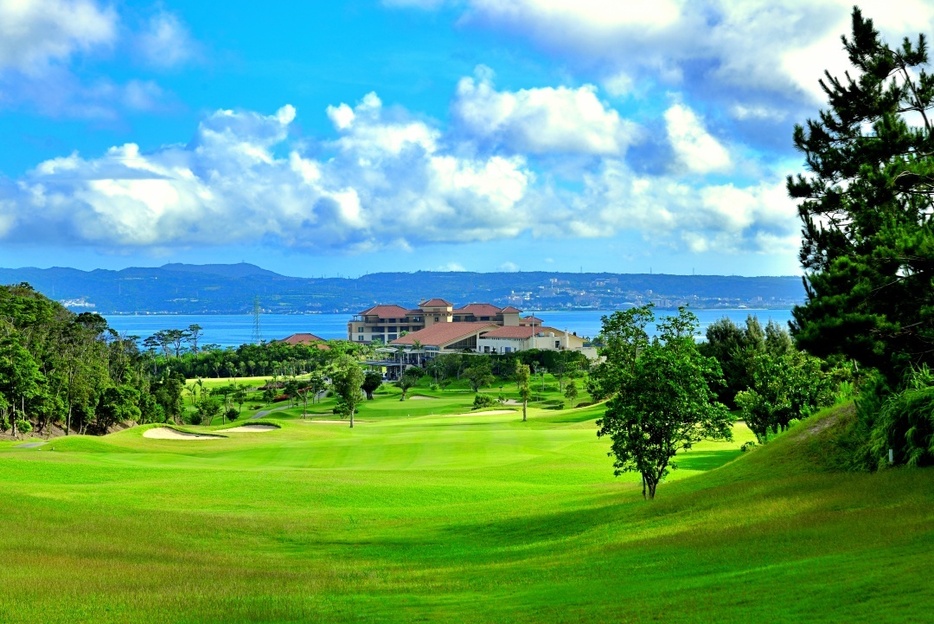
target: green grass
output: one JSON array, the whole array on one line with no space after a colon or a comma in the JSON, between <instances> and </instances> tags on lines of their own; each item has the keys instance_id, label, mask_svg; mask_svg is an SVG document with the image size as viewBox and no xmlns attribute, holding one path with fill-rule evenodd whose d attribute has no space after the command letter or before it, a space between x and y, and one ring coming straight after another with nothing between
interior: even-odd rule
<instances>
[{"instance_id":1,"label":"green grass","mask_svg":"<svg viewBox=\"0 0 934 624\"><path fill-rule=\"evenodd\" d=\"M637 476L613 477L607 441L596 438L594 422L602 408L530 410L530 422L521 423L521 413L460 415L471 398L440 392L438 398L403 402L390 393L363 407L358 428L303 421L294 414L270 417L281 429L202 441L144 439L142 426L101 438L58 438L35 450L0 444L0 618L5 622L359 622L643 622L924 621L934 604L927 571L934 562L934 471L896 469L870 475L832 472L815 462L815 445L829 429L818 431L821 415L747 454L737 448L752 435L740 424L733 443L703 443L679 459L680 469L659 487L656 501L642 502ZM218 427L184 429L224 432Z\"/></svg>"}]
</instances>

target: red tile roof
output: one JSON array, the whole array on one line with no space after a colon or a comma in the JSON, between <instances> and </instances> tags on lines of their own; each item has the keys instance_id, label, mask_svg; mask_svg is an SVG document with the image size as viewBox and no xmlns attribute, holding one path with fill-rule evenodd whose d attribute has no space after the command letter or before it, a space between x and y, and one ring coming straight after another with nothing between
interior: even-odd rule
<instances>
[{"instance_id":1,"label":"red tile roof","mask_svg":"<svg viewBox=\"0 0 934 624\"><path fill-rule=\"evenodd\" d=\"M506 326L484 333L482 337L487 338L525 339L527 339L539 331L537 327L525 326Z\"/></svg>"},{"instance_id":2,"label":"red tile roof","mask_svg":"<svg viewBox=\"0 0 934 624\"><path fill-rule=\"evenodd\" d=\"M500 314L501 310L497 307L487 303L471 303L459 309L454 310L454 314L471 314L478 317L483 316L488 317L492 317Z\"/></svg>"},{"instance_id":3,"label":"red tile roof","mask_svg":"<svg viewBox=\"0 0 934 624\"><path fill-rule=\"evenodd\" d=\"M380 304L359 313L360 316L376 316L379 318L403 318L409 313L406 309L397 305L390 305Z\"/></svg>"},{"instance_id":4,"label":"red tile roof","mask_svg":"<svg viewBox=\"0 0 934 624\"><path fill-rule=\"evenodd\" d=\"M517 314L522 312L518 309L512 306L508 306L500 311L504 314Z\"/></svg>"},{"instance_id":5,"label":"red tile roof","mask_svg":"<svg viewBox=\"0 0 934 624\"><path fill-rule=\"evenodd\" d=\"M405 335L390 342L392 345L412 345L416 340L424 346L432 346L442 348L449 344L461 340L489 329L494 329L499 326L493 323L481 322L463 322L459 323L437 323L425 328Z\"/></svg>"},{"instance_id":6,"label":"red tile roof","mask_svg":"<svg viewBox=\"0 0 934 624\"><path fill-rule=\"evenodd\" d=\"M295 345L298 344L303 344L315 342L324 342L324 339L310 333L296 333L278 341L279 342Z\"/></svg>"},{"instance_id":7,"label":"red tile roof","mask_svg":"<svg viewBox=\"0 0 934 624\"><path fill-rule=\"evenodd\" d=\"M430 307L452 307L452 304L440 298L434 298L427 301L423 302L419 304L421 308Z\"/></svg>"},{"instance_id":8,"label":"red tile roof","mask_svg":"<svg viewBox=\"0 0 934 624\"><path fill-rule=\"evenodd\" d=\"M531 315L520 319L520 324L526 325L527 324L534 324L541 325L542 319L536 317L533 315Z\"/></svg>"}]
</instances>

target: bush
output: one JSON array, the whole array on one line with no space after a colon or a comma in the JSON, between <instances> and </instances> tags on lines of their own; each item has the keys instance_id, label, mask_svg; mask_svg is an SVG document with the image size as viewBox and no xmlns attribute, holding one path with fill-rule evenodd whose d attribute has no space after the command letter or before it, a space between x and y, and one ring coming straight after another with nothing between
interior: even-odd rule
<instances>
[{"instance_id":1,"label":"bush","mask_svg":"<svg viewBox=\"0 0 934 624\"><path fill-rule=\"evenodd\" d=\"M8 419L5 415L0 415L0 433L5 432L10 429L10 425Z\"/></svg>"},{"instance_id":2,"label":"bush","mask_svg":"<svg viewBox=\"0 0 934 624\"><path fill-rule=\"evenodd\" d=\"M742 452L746 452L751 450L756 446L756 442L752 441L747 441L740 447L740 451Z\"/></svg>"},{"instance_id":3,"label":"bush","mask_svg":"<svg viewBox=\"0 0 934 624\"><path fill-rule=\"evenodd\" d=\"M235 420L239 417L239 413L236 409L232 408L231 408L226 411L226 416L229 421L233 421Z\"/></svg>"},{"instance_id":4,"label":"bush","mask_svg":"<svg viewBox=\"0 0 934 624\"><path fill-rule=\"evenodd\" d=\"M498 404L498 401L491 396L484 394L479 394L478 392L475 396L472 409L477 409L494 406Z\"/></svg>"},{"instance_id":5,"label":"bush","mask_svg":"<svg viewBox=\"0 0 934 624\"><path fill-rule=\"evenodd\" d=\"M188 419L190 425L201 425L203 421L202 415L197 412L195 412L191 414Z\"/></svg>"},{"instance_id":6,"label":"bush","mask_svg":"<svg viewBox=\"0 0 934 624\"><path fill-rule=\"evenodd\" d=\"M26 420L21 419L16 421L16 426L17 430L21 433L30 433L33 429L32 424Z\"/></svg>"}]
</instances>

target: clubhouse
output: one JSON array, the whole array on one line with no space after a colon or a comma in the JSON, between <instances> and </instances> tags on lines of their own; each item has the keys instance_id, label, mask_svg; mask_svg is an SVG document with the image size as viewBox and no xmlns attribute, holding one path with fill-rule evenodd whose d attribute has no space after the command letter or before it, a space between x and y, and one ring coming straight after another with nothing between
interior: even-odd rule
<instances>
[{"instance_id":1,"label":"clubhouse","mask_svg":"<svg viewBox=\"0 0 934 624\"><path fill-rule=\"evenodd\" d=\"M473 303L458 309L439 297L421 303L415 309L407 309L397 305L378 305L357 314L348 324L348 337L351 341L365 343L380 343L387 346L377 349L384 358L369 364L385 367L391 377L409 365L423 366L427 360L446 353L502 354L532 349L581 351L591 358L597 358L596 350L574 333L544 325L542 320L534 316L521 317L521 310L511 306L501 308L485 303Z\"/></svg>"}]
</instances>

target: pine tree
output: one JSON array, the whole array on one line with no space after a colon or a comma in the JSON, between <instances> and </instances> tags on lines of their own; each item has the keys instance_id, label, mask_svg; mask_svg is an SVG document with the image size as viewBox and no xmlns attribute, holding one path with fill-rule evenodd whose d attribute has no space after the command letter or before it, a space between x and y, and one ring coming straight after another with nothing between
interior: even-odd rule
<instances>
[{"instance_id":1,"label":"pine tree","mask_svg":"<svg viewBox=\"0 0 934 624\"><path fill-rule=\"evenodd\" d=\"M934 136L931 116L934 112L934 78L924 70L928 62L926 39L921 34L913 44L907 37L896 49L884 42L871 22L855 7L852 14L852 35L841 39L855 71L840 79L826 72L821 84L830 104L816 119L794 129L794 144L806 157L807 174L788 179L789 194L799 201L798 210L804 226L800 259L805 270L806 303L794 309L793 333L799 346L817 355L849 359L881 370L891 381L898 381L909 366L934 362L934 234L931 223L934 212Z\"/></svg>"}]
</instances>

